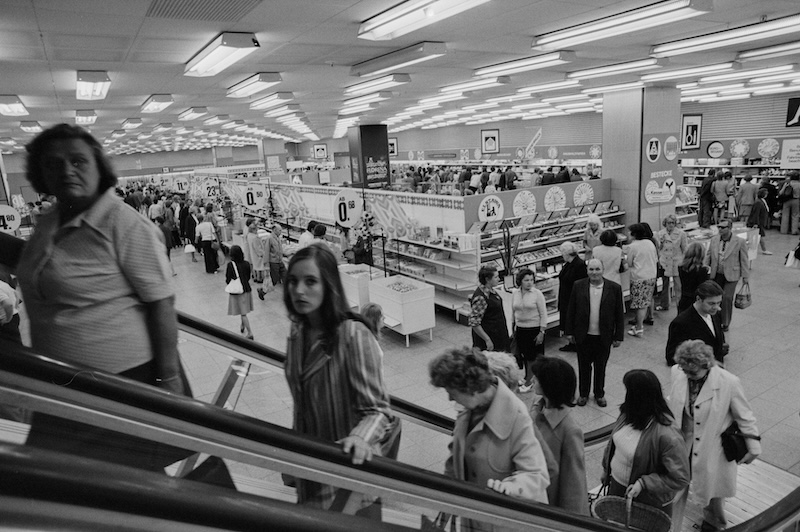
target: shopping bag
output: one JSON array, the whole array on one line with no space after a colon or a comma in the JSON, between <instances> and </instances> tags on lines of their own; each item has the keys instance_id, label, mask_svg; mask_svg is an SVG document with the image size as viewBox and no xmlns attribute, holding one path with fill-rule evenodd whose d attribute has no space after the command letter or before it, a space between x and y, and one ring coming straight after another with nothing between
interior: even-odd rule
<instances>
[{"instance_id":1,"label":"shopping bag","mask_svg":"<svg viewBox=\"0 0 800 532\"><path fill-rule=\"evenodd\" d=\"M184 253L193 253L197 251L194 245L190 243L188 244L186 244L184 248Z\"/></svg>"},{"instance_id":2,"label":"shopping bag","mask_svg":"<svg viewBox=\"0 0 800 532\"><path fill-rule=\"evenodd\" d=\"M749 284L744 283L737 294L735 296L734 302L734 306L738 309L745 309L749 307L752 303L750 290Z\"/></svg>"},{"instance_id":3,"label":"shopping bag","mask_svg":"<svg viewBox=\"0 0 800 532\"><path fill-rule=\"evenodd\" d=\"M791 250L786 256L785 267L790 268L800 268L800 261L795 257L795 253Z\"/></svg>"}]
</instances>

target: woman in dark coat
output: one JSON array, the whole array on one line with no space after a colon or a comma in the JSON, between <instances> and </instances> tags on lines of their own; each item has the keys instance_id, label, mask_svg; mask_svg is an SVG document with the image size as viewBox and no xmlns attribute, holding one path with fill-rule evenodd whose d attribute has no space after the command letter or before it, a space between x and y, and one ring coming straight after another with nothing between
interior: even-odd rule
<instances>
[{"instance_id":1,"label":"woman in dark coat","mask_svg":"<svg viewBox=\"0 0 800 532\"><path fill-rule=\"evenodd\" d=\"M244 259L244 255L241 247L237 245L233 245L230 251L230 261L227 265L226 272L226 285L234 279L239 278L243 286L244 292L240 294L229 294L228 315L241 317L241 323L240 332L245 335L248 339L253 339L253 333L247 315L253 308L252 292L250 284L251 272L251 266L249 262Z\"/></svg>"},{"instance_id":2,"label":"woman in dark coat","mask_svg":"<svg viewBox=\"0 0 800 532\"><path fill-rule=\"evenodd\" d=\"M707 268L704 264L705 250L704 246L698 242L693 242L688 247L684 255L684 258L678 269L679 276L682 288L681 292L681 296L678 302L678 315L689 308L696 301L696 291L698 286L705 281L709 279L709 273Z\"/></svg>"}]
</instances>

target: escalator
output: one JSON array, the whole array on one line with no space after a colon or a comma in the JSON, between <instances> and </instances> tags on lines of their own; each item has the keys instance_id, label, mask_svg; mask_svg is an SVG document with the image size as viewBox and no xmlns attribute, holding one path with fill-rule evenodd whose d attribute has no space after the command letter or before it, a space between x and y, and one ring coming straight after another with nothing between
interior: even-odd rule
<instances>
[{"instance_id":1,"label":"escalator","mask_svg":"<svg viewBox=\"0 0 800 532\"><path fill-rule=\"evenodd\" d=\"M420 514L432 515L441 511L513 528L610 531L618 528L593 519L576 516L545 505L525 503L424 470L379 457L364 466L353 467L337 446L301 436L290 430L190 399L176 396L112 375L87 371L41 357L25 349L0 342L0 402L93 425L222 458L229 464L275 478L280 472L383 498L385 505L403 509L408 518L404 524L382 523L305 508L150 472L74 458L43 450L7 445L0 448L0 516L0 529L19 529L19 523L39 523L29 529L202 530L341 530L398 530L418 528ZM181 315L181 328L231 346L249 363L281 365L281 354ZM760 516L735 528L756 532L777 530L796 521L800 510L800 489ZM407 418L449 433L453 421L393 398L393 406Z\"/></svg>"}]
</instances>

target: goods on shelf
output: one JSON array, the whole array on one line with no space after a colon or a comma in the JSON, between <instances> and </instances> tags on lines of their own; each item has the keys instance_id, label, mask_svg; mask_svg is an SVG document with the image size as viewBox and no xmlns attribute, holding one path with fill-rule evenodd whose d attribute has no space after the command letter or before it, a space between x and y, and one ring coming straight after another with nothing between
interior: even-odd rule
<instances>
[{"instance_id":1,"label":"goods on shelf","mask_svg":"<svg viewBox=\"0 0 800 532\"><path fill-rule=\"evenodd\" d=\"M387 287L398 292L407 292L412 291L417 289L417 286L403 282L404 281L398 281L391 284L387 285Z\"/></svg>"}]
</instances>

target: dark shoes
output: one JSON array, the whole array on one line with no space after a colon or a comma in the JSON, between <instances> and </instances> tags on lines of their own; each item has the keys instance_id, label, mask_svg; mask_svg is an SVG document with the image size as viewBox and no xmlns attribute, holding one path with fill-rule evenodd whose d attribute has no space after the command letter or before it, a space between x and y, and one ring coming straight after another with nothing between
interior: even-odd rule
<instances>
[{"instance_id":1,"label":"dark shoes","mask_svg":"<svg viewBox=\"0 0 800 532\"><path fill-rule=\"evenodd\" d=\"M652 319L644 319L642 324L649 325L654 325L654 320ZM637 323L635 318L628 320L628 325L636 325L636 323Z\"/></svg>"},{"instance_id":2,"label":"dark shoes","mask_svg":"<svg viewBox=\"0 0 800 532\"><path fill-rule=\"evenodd\" d=\"M559 351L564 352L576 352L577 350L576 345L572 343L569 343L559 348Z\"/></svg>"},{"instance_id":3,"label":"dark shoes","mask_svg":"<svg viewBox=\"0 0 800 532\"><path fill-rule=\"evenodd\" d=\"M588 401L588 397L579 397L579 398L577 401L577 405L582 407L586 405Z\"/></svg>"},{"instance_id":4,"label":"dark shoes","mask_svg":"<svg viewBox=\"0 0 800 532\"><path fill-rule=\"evenodd\" d=\"M607 405L607 400L603 397L599 397L601 398L596 398L596 402L599 407L606 407Z\"/></svg>"},{"instance_id":5,"label":"dark shoes","mask_svg":"<svg viewBox=\"0 0 800 532\"><path fill-rule=\"evenodd\" d=\"M258 287L257 292L258 296L260 300L264 301L265 297L265 292L263 289L259 288Z\"/></svg>"}]
</instances>

